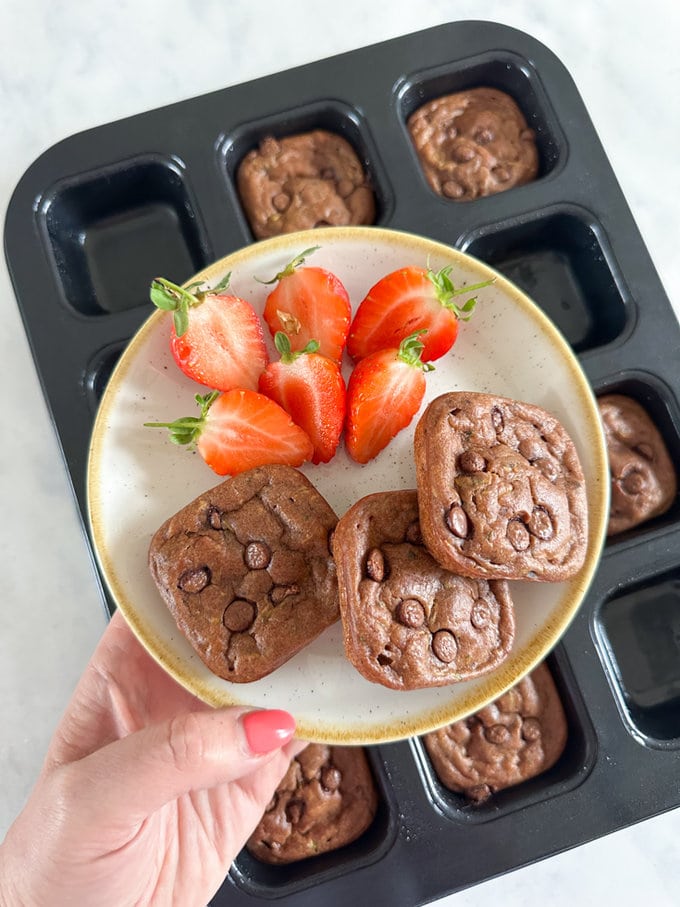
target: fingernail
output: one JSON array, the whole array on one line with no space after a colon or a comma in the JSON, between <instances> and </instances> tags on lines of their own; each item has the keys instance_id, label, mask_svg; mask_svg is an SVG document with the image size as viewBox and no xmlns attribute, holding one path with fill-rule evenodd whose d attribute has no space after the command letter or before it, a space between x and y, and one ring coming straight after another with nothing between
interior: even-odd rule
<instances>
[{"instance_id":1,"label":"fingernail","mask_svg":"<svg viewBox=\"0 0 680 907\"><path fill-rule=\"evenodd\" d=\"M246 713L241 719L248 745L252 753L257 755L267 753L282 746L292 738L295 731L295 722L293 716L286 711L273 709L274 710L257 710Z\"/></svg>"}]
</instances>

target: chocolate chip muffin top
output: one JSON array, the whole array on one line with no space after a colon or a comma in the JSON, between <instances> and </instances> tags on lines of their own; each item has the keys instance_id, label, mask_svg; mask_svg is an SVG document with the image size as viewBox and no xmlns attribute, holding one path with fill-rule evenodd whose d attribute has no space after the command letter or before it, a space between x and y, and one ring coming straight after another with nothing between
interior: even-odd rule
<instances>
[{"instance_id":1,"label":"chocolate chip muffin top","mask_svg":"<svg viewBox=\"0 0 680 907\"><path fill-rule=\"evenodd\" d=\"M309 132L277 138L265 137L258 147L246 154L237 171L237 189L255 238L260 239L315 227L372 224L375 217L375 200L362 164L349 142L340 135L324 130L318 129Z\"/></svg>"},{"instance_id":2,"label":"chocolate chip muffin top","mask_svg":"<svg viewBox=\"0 0 680 907\"><path fill-rule=\"evenodd\" d=\"M493 793L521 783L546 771L555 764L564 750L568 734L567 721L561 701L548 667L543 662L530 674L491 704L471 716L425 735L423 741L437 776L446 787L476 802L487 800Z\"/></svg>"},{"instance_id":3,"label":"chocolate chip muffin top","mask_svg":"<svg viewBox=\"0 0 680 907\"><path fill-rule=\"evenodd\" d=\"M165 522L153 536L149 551L149 567L158 589L179 627L208 667L218 676L234 682L252 682L272 672L339 618L336 571L329 547L329 537L337 522L336 514L303 474L286 465L261 466L240 474L205 492Z\"/></svg>"},{"instance_id":4,"label":"chocolate chip muffin top","mask_svg":"<svg viewBox=\"0 0 680 907\"><path fill-rule=\"evenodd\" d=\"M621 394L608 394L598 398L598 405L603 425L608 452L611 480L611 500L607 534L611 536L623 532L667 511L674 501L677 491L677 475L665 442L649 414L637 400Z\"/></svg>"},{"instance_id":5,"label":"chocolate chip muffin top","mask_svg":"<svg viewBox=\"0 0 680 907\"><path fill-rule=\"evenodd\" d=\"M493 395L467 392L454 392L441 395L429 404L415 428L415 458L421 530L427 547L441 565L462 575L492 578L562 581L574 575L583 566L587 544L587 504L584 476L575 447L564 427L553 415L534 405Z\"/></svg>"},{"instance_id":6,"label":"chocolate chip muffin top","mask_svg":"<svg viewBox=\"0 0 680 907\"><path fill-rule=\"evenodd\" d=\"M533 180L538 172L539 160L534 131L528 127L523 114L511 96L495 88L479 87L435 98L418 109L409 117L407 125L428 183L437 194L456 201L466 201L500 192Z\"/></svg>"},{"instance_id":7,"label":"chocolate chip muffin top","mask_svg":"<svg viewBox=\"0 0 680 907\"><path fill-rule=\"evenodd\" d=\"M417 494L414 490L376 493L361 499L340 519L332 542L337 568L345 651L350 661L365 678L393 689L406 690L443 685L482 675L498 666L509 653L514 637L514 612L507 584L457 576L439 566L424 546L420 533Z\"/></svg>"},{"instance_id":8,"label":"chocolate chip muffin top","mask_svg":"<svg viewBox=\"0 0 680 907\"><path fill-rule=\"evenodd\" d=\"M292 760L286 774L280 783L261 820L246 845L249 852L263 862L277 864L289 863L341 848L355 840L371 825L377 809L378 796L366 755L363 748L309 744L305 750Z\"/></svg>"}]
</instances>

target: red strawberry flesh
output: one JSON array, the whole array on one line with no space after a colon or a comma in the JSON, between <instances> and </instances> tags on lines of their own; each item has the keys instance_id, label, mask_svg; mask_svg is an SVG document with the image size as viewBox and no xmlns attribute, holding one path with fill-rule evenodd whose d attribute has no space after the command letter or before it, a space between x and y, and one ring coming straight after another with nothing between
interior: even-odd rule
<instances>
[{"instance_id":1,"label":"red strawberry flesh","mask_svg":"<svg viewBox=\"0 0 680 907\"><path fill-rule=\"evenodd\" d=\"M246 301L235 296L206 294L201 303L190 310L188 329L179 337L173 328L171 339L172 354L181 370L198 383L220 390L229 390L237 387L256 390L259 377L268 360L262 327L254 310Z\"/></svg>"},{"instance_id":2,"label":"red strawberry flesh","mask_svg":"<svg viewBox=\"0 0 680 907\"><path fill-rule=\"evenodd\" d=\"M282 277L268 296L264 309L263 316L273 336L278 330L288 334L292 351L301 351L313 338L319 342L319 353L339 362L345 346L351 319L351 306L346 289L337 277L325 269L313 267L301 267Z\"/></svg>"},{"instance_id":3,"label":"red strawberry flesh","mask_svg":"<svg viewBox=\"0 0 680 907\"><path fill-rule=\"evenodd\" d=\"M306 434L278 404L258 392L244 389L234 389L220 394L213 392L204 396L196 395L196 400L201 408L201 415L177 420L172 423L144 423L150 427L164 427L169 429L173 442L180 444L195 445L205 462L219 475L233 475L257 466L278 463L297 467L311 458L313 451L312 443Z\"/></svg>"},{"instance_id":4,"label":"red strawberry flesh","mask_svg":"<svg viewBox=\"0 0 680 907\"><path fill-rule=\"evenodd\" d=\"M347 422L345 436L346 448L351 457L359 463L366 463L373 458L404 428L410 423L420 407L425 393L426 384L423 370L429 370L420 360L418 354L405 356L402 352L406 343L422 348L422 343L406 338L398 349L381 350L366 357L357 364L350 377L347 393Z\"/></svg>"},{"instance_id":5,"label":"red strawberry flesh","mask_svg":"<svg viewBox=\"0 0 680 907\"><path fill-rule=\"evenodd\" d=\"M346 392L344 381L339 366L332 360L313 351L302 351L297 353L291 352L285 335L280 332L276 335L277 345L282 353L281 361L268 365L259 382L259 390L278 403L309 436L314 446L313 463L328 462L334 455L338 446L344 421Z\"/></svg>"},{"instance_id":6,"label":"red strawberry flesh","mask_svg":"<svg viewBox=\"0 0 680 907\"><path fill-rule=\"evenodd\" d=\"M427 268L408 266L385 275L371 288L354 315L347 342L347 351L355 361L381 349L397 347L404 338L417 331L428 331L423 336L422 362L426 362L439 358L451 349L458 336L459 320L468 320L477 301L473 296L460 307L452 300L456 297L488 285L491 281L456 289L450 279L451 267L446 267L435 273Z\"/></svg>"}]
</instances>

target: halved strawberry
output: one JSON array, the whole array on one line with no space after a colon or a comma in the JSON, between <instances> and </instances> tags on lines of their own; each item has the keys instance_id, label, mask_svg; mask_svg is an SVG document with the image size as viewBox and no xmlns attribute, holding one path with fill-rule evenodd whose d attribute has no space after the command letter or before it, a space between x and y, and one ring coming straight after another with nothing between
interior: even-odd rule
<instances>
[{"instance_id":1,"label":"halved strawberry","mask_svg":"<svg viewBox=\"0 0 680 907\"><path fill-rule=\"evenodd\" d=\"M346 390L345 383L338 364L333 360L317 352L319 345L316 340L310 340L303 350L292 352L288 335L278 331L274 338L276 347L281 355L281 359L268 365L259 380L259 390L279 404L306 433L311 439L314 448L312 463L328 462L335 453L341 436L345 413Z\"/></svg>"},{"instance_id":2,"label":"halved strawberry","mask_svg":"<svg viewBox=\"0 0 680 907\"><path fill-rule=\"evenodd\" d=\"M245 389L234 389L223 393L216 391L203 395L197 394L195 398L201 410L201 416L180 418L171 423L144 423L148 427L164 427L169 429L171 439L175 444L195 446L206 463L219 475L233 475L257 466L278 463L297 467L311 458L313 451L312 442L303 430L293 423L289 415L276 403L258 392Z\"/></svg>"},{"instance_id":3,"label":"halved strawberry","mask_svg":"<svg viewBox=\"0 0 680 907\"><path fill-rule=\"evenodd\" d=\"M186 289L158 277L152 282L150 294L152 302L159 308L173 312L173 323L170 341L172 354L180 369L190 378L205 386L223 391L238 387L256 390L259 377L268 361L262 326L256 313L248 302L235 295L225 294L230 278L229 273L214 289L206 290L194 285Z\"/></svg>"},{"instance_id":4,"label":"halved strawberry","mask_svg":"<svg viewBox=\"0 0 680 907\"><path fill-rule=\"evenodd\" d=\"M278 283L266 299L263 316L273 337L278 332L283 332L288 336L292 351L300 351L313 339L319 343L319 353L339 362L346 343L351 317L351 305L347 291L339 279L330 271L317 267L303 266L306 257L321 247L316 246L304 251L293 260L267 284Z\"/></svg>"},{"instance_id":5,"label":"halved strawberry","mask_svg":"<svg viewBox=\"0 0 680 907\"><path fill-rule=\"evenodd\" d=\"M355 313L348 337L347 350L352 359L359 360L381 349L398 347L402 340L416 331L428 331L423 340L422 362L438 359L451 349L458 336L459 320L468 321L476 303L476 297L471 297L460 307L454 302L455 298L490 285L494 280L485 281L474 285L455 288L450 277L453 266L448 266L435 273L428 268L408 266L390 273L377 282L369 291Z\"/></svg>"},{"instance_id":6,"label":"halved strawberry","mask_svg":"<svg viewBox=\"0 0 680 907\"><path fill-rule=\"evenodd\" d=\"M403 340L397 348L380 350L362 359L355 367L349 379L347 391L347 411L345 437L346 448L350 456L359 463L366 463L378 454L392 439L395 435L409 424L421 405L426 388L424 372L433 370L433 366L420 360L424 343L419 339L420 332L416 332Z\"/></svg>"}]
</instances>

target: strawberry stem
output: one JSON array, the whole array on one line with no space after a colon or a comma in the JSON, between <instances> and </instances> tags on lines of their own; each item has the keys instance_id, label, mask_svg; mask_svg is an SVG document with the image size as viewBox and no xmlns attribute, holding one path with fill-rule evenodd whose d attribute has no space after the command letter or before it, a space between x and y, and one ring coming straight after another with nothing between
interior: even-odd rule
<instances>
[{"instance_id":1,"label":"strawberry stem","mask_svg":"<svg viewBox=\"0 0 680 907\"><path fill-rule=\"evenodd\" d=\"M398 358L411 366L422 369L425 372L433 371L435 367L429 362L424 363L421 359L421 353L424 348L424 344L419 338L421 334L427 333L427 329L421 329L412 333L402 340L398 349Z\"/></svg>"},{"instance_id":2,"label":"strawberry stem","mask_svg":"<svg viewBox=\"0 0 680 907\"><path fill-rule=\"evenodd\" d=\"M449 275L453 269L453 264L442 268L437 272L432 271L428 266L427 276L435 288L437 298L442 305L454 313L459 320L468 321L471 317L477 302L477 297L470 297L461 307L452 301L454 297L484 288L494 283L495 278L475 284L456 288Z\"/></svg>"},{"instance_id":3,"label":"strawberry stem","mask_svg":"<svg viewBox=\"0 0 680 907\"><path fill-rule=\"evenodd\" d=\"M287 334L278 330L274 336L274 344L281 357L281 361L286 364L290 364L302 355L306 353L316 353L320 345L318 341L311 339L300 351L292 351L289 338Z\"/></svg>"},{"instance_id":4,"label":"strawberry stem","mask_svg":"<svg viewBox=\"0 0 680 907\"><path fill-rule=\"evenodd\" d=\"M219 293L228 288L232 272L228 272L212 290L198 290L202 286L201 282L194 282L184 287L177 285L166 279L158 277L152 280L150 290L150 299L156 307L173 313L173 322L176 336L180 337L187 331L189 322L188 315L189 308L200 304L207 293Z\"/></svg>"},{"instance_id":5,"label":"strawberry stem","mask_svg":"<svg viewBox=\"0 0 680 907\"><path fill-rule=\"evenodd\" d=\"M205 395L196 394L195 399L201 410L201 414L197 417L189 416L180 418L169 423L161 422L145 422L143 427L168 428L171 442L180 445L194 445L198 439L205 425L207 413L212 405L219 395L220 391L212 391Z\"/></svg>"},{"instance_id":6,"label":"strawberry stem","mask_svg":"<svg viewBox=\"0 0 680 907\"><path fill-rule=\"evenodd\" d=\"M295 270L303 265L307 257L322 247L317 245L309 248L303 251L296 256L285 266L283 270L278 273L271 279L267 281L255 278L260 283L267 285L273 284L294 273Z\"/></svg>"}]
</instances>

